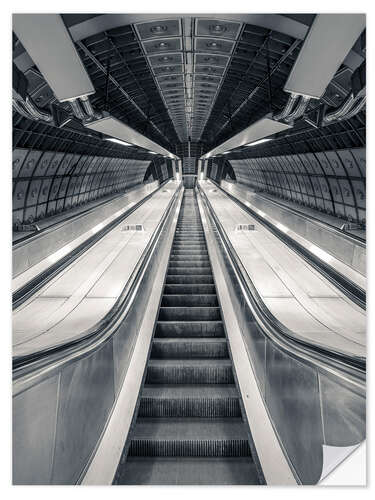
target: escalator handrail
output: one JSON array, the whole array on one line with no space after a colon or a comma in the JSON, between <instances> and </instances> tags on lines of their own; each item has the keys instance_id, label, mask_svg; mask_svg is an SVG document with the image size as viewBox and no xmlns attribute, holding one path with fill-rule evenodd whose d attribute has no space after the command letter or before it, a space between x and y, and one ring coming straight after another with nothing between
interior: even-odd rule
<instances>
[{"instance_id":1,"label":"escalator handrail","mask_svg":"<svg viewBox=\"0 0 375 500\"><path fill-rule=\"evenodd\" d=\"M366 291L359 286L347 277L328 264L325 263L293 238L289 236L275 226L270 222L262 218L241 201L226 191L219 185L215 182L215 186L219 189L243 210L274 234L278 238L289 246L294 251L327 279L351 300L363 309L366 310Z\"/></svg>"},{"instance_id":2,"label":"escalator handrail","mask_svg":"<svg viewBox=\"0 0 375 500\"><path fill-rule=\"evenodd\" d=\"M28 299L44 286L52 279L99 241L104 236L121 223L155 194L169 181L165 181L154 191L150 193L96 233L88 238L66 255L37 275L13 292L12 301L12 308L13 310L19 307Z\"/></svg>"},{"instance_id":3,"label":"escalator handrail","mask_svg":"<svg viewBox=\"0 0 375 500\"><path fill-rule=\"evenodd\" d=\"M19 356L13 358L13 378L16 380L36 372L48 366L52 366L58 363L67 363L76 357L81 356L93 351L114 334L118 324L119 320L124 321L135 299L137 288L164 229L165 224L168 219L180 196L182 188L181 183L173 195L166 208L163 215L138 261L123 290L115 303L108 313L97 323L77 338L61 344L42 349L33 353Z\"/></svg>"},{"instance_id":4,"label":"escalator handrail","mask_svg":"<svg viewBox=\"0 0 375 500\"><path fill-rule=\"evenodd\" d=\"M347 354L320 344L308 341L286 327L273 315L265 304L243 265L236 251L231 243L208 198L199 185L198 190L204 203L213 226L216 230L225 251L239 281L246 300L255 317L261 320L259 324L263 334L271 341L276 343L284 350L298 359L302 357L309 360L312 365L319 364L346 374L357 382L360 386L365 387L366 359L359 356Z\"/></svg>"}]
</instances>

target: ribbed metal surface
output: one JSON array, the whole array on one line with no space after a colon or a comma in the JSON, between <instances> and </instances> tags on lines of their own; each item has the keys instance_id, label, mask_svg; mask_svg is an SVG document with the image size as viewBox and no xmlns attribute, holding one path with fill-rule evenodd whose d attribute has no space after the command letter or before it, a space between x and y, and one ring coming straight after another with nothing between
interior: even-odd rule
<instances>
[{"instance_id":1,"label":"ribbed metal surface","mask_svg":"<svg viewBox=\"0 0 375 500\"><path fill-rule=\"evenodd\" d=\"M154 358L186 359L193 358L228 358L228 350L226 342L219 341L205 342L193 341L190 339L181 341L169 342L154 341L152 348L151 355Z\"/></svg>"},{"instance_id":2,"label":"ribbed metal surface","mask_svg":"<svg viewBox=\"0 0 375 500\"><path fill-rule=\"evenodd\" d=\"M239 457L250 456L250 448L247 440L200 440L156 441L149 439L132 440L128 456L177 457Z\"/></svg>"},{"instance_id":3,"label":"ribbed metal surface","mask_svg":"<svg viewBox=\"0 0 375 500\"><path fill-rule=\"evenodd\" d=\"M149 366L147 370L146 383L169 384L175 383L188 384L218 384L233 383L234 381L231 365L215 366L188 366L181 366L181 363L174 365L164 365L161 363L158 365Z\"/></svg>"},{"instance_id":4,"label":"ribbed metal surface","mask_svg":"<svg viewBox=\"0 0 375 500\"><path fill-rule=\"evenodd\" d=\"M225 398L221 397L213 398L178 398L174 399L156 398L141 398L138 417L191 417L204 418L241 417L241 412L238 398Z\"/></svg>"}]
</instances>

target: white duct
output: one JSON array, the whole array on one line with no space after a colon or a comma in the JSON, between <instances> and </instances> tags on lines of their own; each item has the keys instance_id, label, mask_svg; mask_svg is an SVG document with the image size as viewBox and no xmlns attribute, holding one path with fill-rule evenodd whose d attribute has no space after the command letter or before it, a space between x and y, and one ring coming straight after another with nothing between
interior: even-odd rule
<instances>
[{"instance_id":1,"label":"white duct","mask_svg":"<svg viewBox=\"0 0 375 500\"><path fill-rule=\"evenodd\" d=\"M291 125L277 121L271 118L271 115L267 115L256 122L210 151L201 157L201 159L207 159L218 154L222 154L231 150L248 144L270 136L287 129L291 128Z\"/></svg>"},{"instance_id":2,"label":"white duct","mask_svg":"<svg viewBox=\"0 0 375 500\"><path fill-rule=\"evenodd\" d=\"M95 90L70 36L59 14L13 14L13 30L54 93L57 99L62 102L93 94Z\"/></svg>"},{"instance_id":3,"label":"white duct","mask_svg":"<svg viewBox=\"0 0 375 500\"><path fill-rule=\"evenodd\" d=\"M151 152L165 156L167 156L172 159L178 159L178 157L161 146L117 119L108 114L104 114L103 118L90 122L84 123L85 127L91 129L109 136L145 149Z\"/></svg>"},{"instance_id":4,"label":"white duct","mask_svg":"<svg viewBox=\"0 0 375 500\"><path fill-rule=\"evenodd\" d=\"M315 19L308 33L283 90L288 92L318 99L323 95L328 85L366 26L366 16L362 14L318 14Z\"/></svg>"}]
</instances>

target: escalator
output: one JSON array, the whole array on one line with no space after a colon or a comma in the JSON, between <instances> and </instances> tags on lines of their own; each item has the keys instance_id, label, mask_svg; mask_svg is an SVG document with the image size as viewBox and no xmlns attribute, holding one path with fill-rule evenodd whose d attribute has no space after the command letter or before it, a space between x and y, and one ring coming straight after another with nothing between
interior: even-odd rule
<instances>
[{"instance_id":1,"label":"escalator","mask_svg":"<svg viewBox=\"0 0 375 500\"><path fill-rule=\"evenodd\" d=\"M128 439L113 484L257 484L261 482L250 448L250 435L247 423L243 417L241 397L237 387L213 277L204 234L194 190L186 188L182 203L170 257L166 279L154 335L139 401L138 413Z\"/></svg>"}]
</instances>

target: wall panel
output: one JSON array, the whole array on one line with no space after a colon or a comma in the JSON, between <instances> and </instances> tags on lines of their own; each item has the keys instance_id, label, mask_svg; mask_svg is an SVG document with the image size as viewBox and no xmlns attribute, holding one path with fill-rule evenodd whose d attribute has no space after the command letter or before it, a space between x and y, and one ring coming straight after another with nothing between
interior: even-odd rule
<instances>
[{"instance_id":1,"label":"wall panel","mask_svg":"<svg viewBox=\"0 0 375 500\"><path fill-rule=\"evenodd\" d=\"M24 148L13 150L13 222L15 226L27 223L32 223L47 216L56 214L100 197L128 189L143 182L144 175L151 161L146 160L111 158L86 155L57 153L50 151L29 150ZM168 172L166 166L162 171L163 180L168 179Z\"/></svg>"},{"instance_id":2,"label":"wall panel","mask_svg":"<svg viewBox=\"0 0 375 500\"><path fill-rule=\"evenodd\" d=\"M366 157L364 148L342 150L311 153L304 153L282 156L229 160L236 176L237 182L251 187L256 190L266 192L327 213L351 221L365 224L366 194L365 182L366 172ZM214 162L212 167L208 172L209 177L216 180L217 166Z\"/></svg>"}]
</instances>

